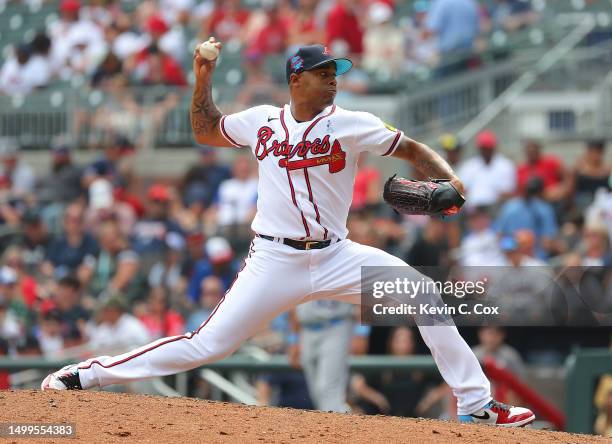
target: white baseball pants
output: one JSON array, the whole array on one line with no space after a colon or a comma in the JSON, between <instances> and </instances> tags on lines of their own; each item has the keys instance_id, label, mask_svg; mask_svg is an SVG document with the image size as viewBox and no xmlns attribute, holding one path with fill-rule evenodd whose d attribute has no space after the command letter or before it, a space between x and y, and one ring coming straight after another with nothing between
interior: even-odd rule
<instances>
[{"instance_id":1,"label":"white baseball pants","mask_svg":"<svg viewBox=\"0 0 612 444\"><path fill-rule=\"evenodd\" d=\"M183 372L223 358L231 354L245 341L279 314L299 304L312 299L329 298L360 304L361 266L407 266L403 261L381 250L344 239L320 250L298 250L283 244L256 237L244 266L234 283L205 322L195 331L183 335L160 339L147 345L114 357L103 356L79 364L79 375L83 388L99 387ZM419 331L430 350L441 374L458 399L458 415L469 414L481 409L491 398L489 383L473 353L454 326L419 326Z\"/></svg>"}]
</instances>

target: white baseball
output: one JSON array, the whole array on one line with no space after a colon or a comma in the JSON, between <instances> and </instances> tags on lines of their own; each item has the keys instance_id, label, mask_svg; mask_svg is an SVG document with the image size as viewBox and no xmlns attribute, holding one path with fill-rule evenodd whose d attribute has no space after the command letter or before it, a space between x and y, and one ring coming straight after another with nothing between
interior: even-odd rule
<instances>
[{"instance_id":1,"label":"white baseball","mask_svg":"<svg viewBox=\"0 0 612 444\"><path fill-rule=\"evenodd\" d=\"M219 55L219 49L215 45L215 44L209 41L206 41L199 45L199 52L200 56L207 60L211 61L216 59Z\"/></svg>"}]
</instances>

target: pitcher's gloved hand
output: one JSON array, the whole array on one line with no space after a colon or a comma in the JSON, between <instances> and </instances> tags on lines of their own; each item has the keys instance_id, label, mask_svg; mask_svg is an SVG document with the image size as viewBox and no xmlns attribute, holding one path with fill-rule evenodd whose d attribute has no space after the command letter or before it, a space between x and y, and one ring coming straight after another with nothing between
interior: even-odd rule
<instances>
[{"instance_id":1,"label":"pitcher's gloved hand","mask_svg":"<svg viewBox=\"0 0 612 444\"><path fill-rule=\"evenodd\" d=\"M420 181L402 178L394 175L387 180L384 187L383 198L390 205L400 214L408 214L438 216L447 216L457 214L465 200L461 193L455 188L449 179L435 179L428 181Z\"/></svg>"}]
</instances>

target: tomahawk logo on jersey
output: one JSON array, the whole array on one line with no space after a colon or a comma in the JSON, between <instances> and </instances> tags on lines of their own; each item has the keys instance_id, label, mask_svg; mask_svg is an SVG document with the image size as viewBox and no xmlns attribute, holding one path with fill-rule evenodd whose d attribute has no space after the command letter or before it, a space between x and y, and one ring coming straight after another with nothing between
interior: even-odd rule
<instances>
[{"instance_id":1,"label":"tomahawk logo on jersey","mask_svg":"<svg viewBox=\"0 0 612 444\"><path fill-rule=\"evenodd\" d=\"M319 240L344 238L347 234L346 221L351 201L357 158L361 152L367 151L382 155L391 155L399 143L402 132L387 125L377 117L369 113L349 111L334 105L329 106L310 122L297 122L292 115L288 104L282 108L266 105L262 105L234 114L224 116L220 123L222 132L231 143L237 146L249 146L259 163L259 176L258 211L251 228L256 232L272 236Z\"/></svg>"}]
</instances>

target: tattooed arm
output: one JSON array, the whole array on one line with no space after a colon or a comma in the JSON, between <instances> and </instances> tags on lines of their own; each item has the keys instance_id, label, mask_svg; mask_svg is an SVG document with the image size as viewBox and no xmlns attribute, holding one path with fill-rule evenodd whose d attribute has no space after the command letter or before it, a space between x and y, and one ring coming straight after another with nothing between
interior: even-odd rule
<instances>
[{"instance_id":1,"label":"tattooed arm","mask_svg":"<svg viewBox=\"0 0 612 444\"><path fill-rule=\"evenodd\" d=\"M425 176L429 178L442 179L451 179L451 182L460 193L464 195L464 188L462 183L450 166L441 156L428 146L404 136L392 156L405 160L412 164L415 168Z\"/></svg>"},{"instance_id":2,"label":"tattooed arm","mask_svg":"<svg viewBox=\"0 0 612 444\"><path fill-rule=\"evenodd\" d=\"M197 143L221 147L234 147L222 134L219 123L222 115L214 103L212 97L212 74L215 68L216 60L210 61L205 59L200 56L196 47L193 58L193 67L196 80L192 97L190 112L191 125L194 138ZM222 45L211 37L211 42L212 40L220 50Z\"/></svg>"}]
</instances>

